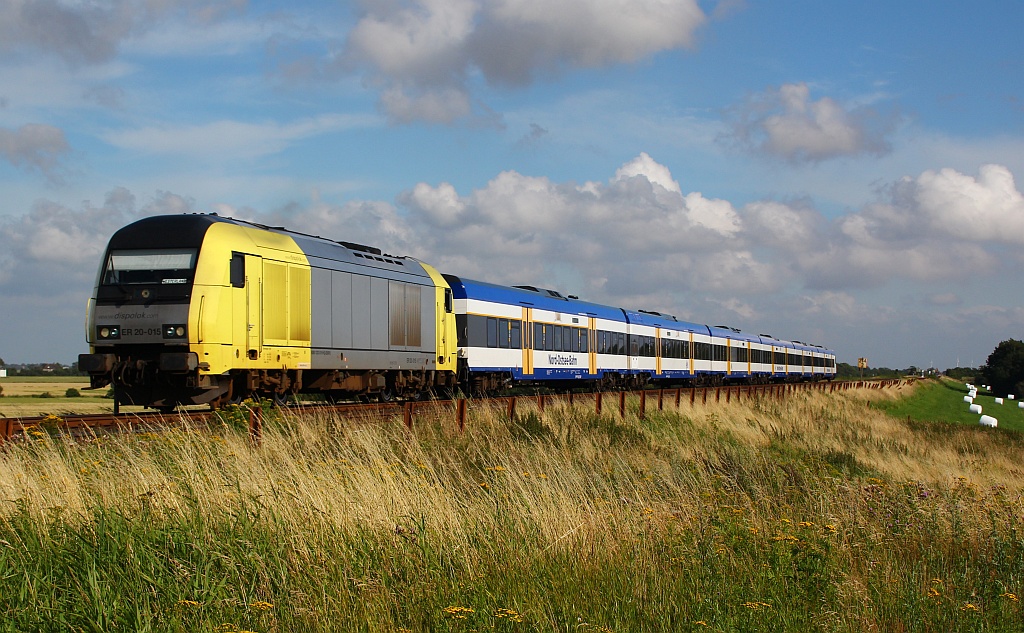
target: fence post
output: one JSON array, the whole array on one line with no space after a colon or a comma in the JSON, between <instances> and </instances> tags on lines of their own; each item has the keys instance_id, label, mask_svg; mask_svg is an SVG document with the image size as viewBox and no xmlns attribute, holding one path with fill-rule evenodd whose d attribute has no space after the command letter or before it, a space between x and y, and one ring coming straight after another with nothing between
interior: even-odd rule
<instances>
[{"instance_id":1,"label":"fence post","mask_svg":"<svg viewBox=\"0 0 1024 633\"><path fill-rule=\"evenodd\" d=\"M512 396L508 402L508 417L510 421L515 421L516 396Z\"/></svg>"},{"instance_id":2,"label":"fence post","mask_svg":"<svg viewBox=\"0 0 1024 633\"><path fill-rule=\"evenodd\" d=\"M661 411L663 410L663 399L664 391L663 389L659 389L658 394L658 410Z\"/></svg>"},{"instance_id":3,"label":"fence post","mask_svg":"<svg viewBox=\"0 0 1024 633\"><path fill-rule=\"evenodd\" d=\"M695 399L696 389L692 386L690 389L690 404L692 408L696 400Z\"/></svg>"},{"instance_id":4,"label":"fence post","mask_svg":"<svg viewBox=\"0 0 1024 633\"><path fill-rule=\"evenodd\" d=\"M412 406L412 402L405 402L403 409L404 422L407 429L411 430L413 425Z\"/></svg>"},{"instance_id":5,"label":"fence post","mask_svg":"<svg viewBox=\"0 0 1024 633\"><path fill-rule=\"evenodd\" d=\"M675 401L675 405L676 409L680 409L681 395L681 388L677 388L676 391Z\"/></svg>"},{"instance_id":6,"label":"fence post","mask_svg":"<svg viewBox=\"0 0 1024 633\"><path fill-rule=\"evenodd\" d=\"M249 426L250 440L253 446L258 447L261 445L262 435L262 408L258 406L249 409L250 415Z\"/></svg>"},{"instance_id":7,"label":"fence post","mask_svg":"<svg viewBox=\"0 0 1024 633\"><path fill-rule=\"evenodd\" d=\"M715 402L718 403L720 402L720 387L716 387L715 394Z\"/></svg>"},{"instance_id":8,"label":"fence post","mask_svg":"<svg viewBox=\"0 0 1024 633\"><path fill-rule=\"evenodd\" d=\"M460 398L457 403L457 419L458 425L460 432L464 432L465 427L466 415L466 398Z\"/></svg>"},{"instance_id":9,"label":"fence post","mask_svg":"<svg viewBox=\"0 0 1024 633\"><path fill-rule=\"evenodd\" d=\"M602 412L602 400L603 392L597 391L595 398L595 412L599 417Z\"/></svg>"},{"instance_id":10,"label":"fence post","mask_svg":"<svg viewBox=\"0 0 1024 633\"><path fill-rule=\"evenodd\" d=\"M726 401L728 404L731 400L732 387L731 389L731 387L726 387Z\"/></svg>"},{"instance_id":11,"label":"fence post","mask_svg":"<svg viewBox=\"0 0 1024 633\"><path fill-rule=\"evenodd\" d=\"M640 404L639 419L644 421L645 417L646 395L646 390L641 390L640 395Z\"/></svg>"},{"instance_id":12,"label":"fence post","mask_svg":"<svg viewBox=\"0 0 1024 633\"><path fill-rule=\"evenodd\" d=\"M538 405L539 411L543 413L545 409L545 397L543 394L538 396Z\"/></svg>"},{"instance_id":13,"label":"fence post","mask_svg":"<svg viewBox=\"0 0 1024 633\"><path fill-rule=\"evenodd\" d=\"M707 389L706 387L702 387L702 404L705 405L707 404Z\"/></svg>"},{"instance_id":14,"label":"fence post","mask_svg":"<svg viewBox=\"0 0 1024 633\"><path fill-rule=\"evenodd\" d=\"M624 418L626 411L626 392L622 390L619 394L619 407L620 417Z\"/></svg>"}]
</instances>

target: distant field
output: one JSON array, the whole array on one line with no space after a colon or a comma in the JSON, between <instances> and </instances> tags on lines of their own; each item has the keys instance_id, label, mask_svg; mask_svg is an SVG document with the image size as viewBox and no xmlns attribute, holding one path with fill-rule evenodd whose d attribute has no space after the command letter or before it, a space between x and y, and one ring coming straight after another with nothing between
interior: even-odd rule
<instances>
[{"instance_id":1,"label":"distant field","mask_svg":"<svg viewBox=\"0 0 1024 633\"><path fill-rule=\"evenodd\" d=\"M113 407L113 401L104 397L108 389L88 390L89 382L87 377L61 376L16 376L0 378L0 386L3 390L0 400L0 417L12 417L72 413L99 413L111 411ZM65 393L72 388L78 390L80 397L65 397ZM142 407L122 407L124 411L142 410ZM40 397L48 393L50 397Z\"/></svg>"}]
</instances>

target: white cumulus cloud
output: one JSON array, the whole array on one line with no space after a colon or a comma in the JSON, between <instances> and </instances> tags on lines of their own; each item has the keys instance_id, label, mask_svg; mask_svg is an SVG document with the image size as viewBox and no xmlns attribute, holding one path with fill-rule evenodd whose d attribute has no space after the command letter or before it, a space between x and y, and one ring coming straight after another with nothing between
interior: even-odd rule
<instances>
[{"instance_id":1,"label":"white cumulus cloud","mask_svg":"<svg viewBox=\"0 0 1024 633\"><path fill-rule=\"evenodd\" d=\"M886 137L895 129L896 119L869 106L846 106L828 96L811 101L809 85L803 83L783 85L754 96L732 111L732 136L740 145L770 156L778 156L795 163L820 161L845 156L854 156L863 154L884 155L892 149Z\"/></svg>"},{"instance_id":2,"label":"white cumulus cloud","mask_svg":"<svg viewBox=\"0 0 1024 633\"><path fill-rule=\"evenodd\" d=\"M381 0L363 2L363 13L350 33L339 62L343 67L364 71L368 83L380 90L380 104L391 119L400 123L416 120L445 123L469 116L475 100L471 95L470 77L478 72L491 85L520 86L530 84L538 74L551 75L575 69L632 63L661 51L693 46L695 32L707 19L695 0L611 0L604 2L579 0Z\"/></svg>"}]
</instances>

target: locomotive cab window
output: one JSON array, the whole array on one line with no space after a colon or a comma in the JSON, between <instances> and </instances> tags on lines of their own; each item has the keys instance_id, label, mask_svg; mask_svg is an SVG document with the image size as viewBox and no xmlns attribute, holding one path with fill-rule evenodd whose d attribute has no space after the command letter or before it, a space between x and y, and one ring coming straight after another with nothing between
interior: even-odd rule
<instances>
[{"instance_id":1,"label":"locomotive cab window","mask_svg":"<svg viewBox=\"0 0 1024 633\"><path fill-rule=\"evenodd\" d=\"M101 283L107 285L134 284L186 284L191 282L197 255L197 249L153 249L149 250L123 250L110 252Z\"/></svg>"},{"instance_id":2,"label":"locomotive cab window","mask_svg":"<svg viewBox=\"0 0 1024 633\"><path fill-rule=\"evenodd\" d=\"M235 252L232 256L230 263L230 283L232 287L241 288L245 286L245 258L244 254Z\"/></svg>"}]
</instances>

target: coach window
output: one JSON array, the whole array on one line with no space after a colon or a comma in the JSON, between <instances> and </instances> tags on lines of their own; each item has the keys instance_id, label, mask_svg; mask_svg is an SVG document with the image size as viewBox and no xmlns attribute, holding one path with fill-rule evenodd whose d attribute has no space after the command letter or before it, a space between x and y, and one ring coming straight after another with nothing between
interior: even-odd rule
<instances>
[{"instance_id":1,"label":"coach window","mask_svg":"<svg viewBox=\"0 0 1024 633\"><path fill-rule=\"evenodd\" d=\"M580 352L587 353L589 349L589 330L585 329L580 329Z\"/></svg>"},{"instance_id":2,"label":"coach window","mask_svg":"<svg viewBox=\"0 0 1024 633\"><path fill-rule=\"evenodd\" d=\"M497 339L498 347L507 349L509 346L510 333L509 320L503 318L498 320Z\"/></svg>"},{"instance_id":3,"label":"coach window","mask_svg":"<svg viewBox=\"0 0 1024 633\"><path fill-rule=\"evenodd\" d=\"M521 321L510 321L510 347L514 349L519 349L522 347L521 334Z\"/></svg>"},{"instance_id":4,"label":"coach window","mask_svg":"<svg viewBox=\"0 0 1024 633\"><path fill-rule=\"evenodd\" d=\"M494 348L498 346L498 319L490 317L488 317L486 322L487 334L487 347Z\"/></svg>"},{"instance_id":5,"label":"coach window","mask_svg":"<svg viewBox=\"0 0 1024 633\"><path fill-rule=\"evenodd\" d=\"M486 318L481 316L473 315L467 315L467 342L469 347L485 347L487 337L486 330Z\"/></svg>"},{"instance_id":6,"label":"coach window","mask_svg":"<svg viewBox=\"0 0 1024 633\"><path fill-rule=\"evenodd\" d=\"M566 327L564 330L564 335L568 340L564 341L563 347L567 351L579 352L579 328Z\"/></svg>"}]
</instances>

